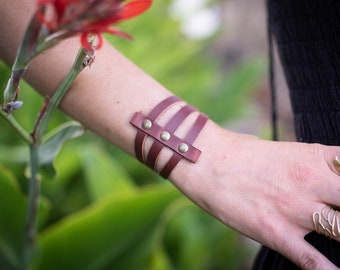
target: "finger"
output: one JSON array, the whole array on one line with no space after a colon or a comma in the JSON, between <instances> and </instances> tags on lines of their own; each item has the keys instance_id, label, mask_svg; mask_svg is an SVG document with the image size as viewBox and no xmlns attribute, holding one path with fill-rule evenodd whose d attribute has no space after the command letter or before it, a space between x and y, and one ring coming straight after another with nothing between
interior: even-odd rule
<instances>
[{"instance_id":1,"label":"finger","mask_svg":"<svg viewBox=\"0 0 340 270\"><path fill-rule=\"evenodd\" d=\"M338 177L340 174L340 151L338 147L331 147L326 149L332 151L324 151L324 157L331 171L335 173ZM334 149L336 150L333 150Z\"/></svg>"},{"instance_id":2,"label":"finger","mask_svg":"<svg viewBox=\"0 0 340 270\"><path fill-rule=\"evenodd\" d=\"M317 190L317 196L319 197L319 201L326 205L329 205L335 208L340 208L340 176L335 177L337 178L328 177L330 178L324 180L320 185Z\"/></svg>"},{"instance_id":3,"label":"finger","mask_svg":"<svg viewBox=\"0 0 340 270\"><path fill-rule=\"evenodd\" d=\"M310 244L308 242L304 241L302 235L301 238L291 239L290 237L289 241L284 244L281 251L282 255L290 259L297 265L302 269L307 270L339 270L340 268L337 267L332 263L323 255L318 251Z\"/></svg>"},{"instance_id":4,"label":"finger","mask_svg":"<svg viewBox=\"0 0 340 270\"><path fill-rule=\"evenodd\" d=\"M323 203L331 205L340 208L340 198L339 194L340 190L340 154L339 152L339 156L333 155L327 152L327 156L325 156L326 161L329 169L332 173L327 175L323 174L323 179L320 179L320 185L317 191L317 193L319 197Z\"/></svg>"},{"instance_id":5,"label":"finger","mask_svg":"<svg viewBox=\"0 0 340 270\"><path fill-rule=\"evenodd\" d=\"M328 206L325 206L321 211L317 211L313 213L312 218L313 220L314 230L318 233L330 238L334 239L338 241L340 240L340 212Z\"/></svg>"}]
</instances>

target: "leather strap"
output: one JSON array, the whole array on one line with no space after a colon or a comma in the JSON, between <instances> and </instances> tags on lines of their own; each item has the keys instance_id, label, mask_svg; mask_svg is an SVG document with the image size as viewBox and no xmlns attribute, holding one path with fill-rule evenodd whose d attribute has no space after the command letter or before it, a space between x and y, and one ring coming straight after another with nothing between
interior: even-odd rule
<instances>
[{"instance_id":1,"label":"leather strap","mask_svg":"<svg viewBox=\"0 0 340 270\"><path fill-rule=\"evenodd\" d=\"M163 112L172 105L182 100L178 97L174 96L170 96L170 97L164 100L151 110L151 112L145 117L148 119L152 122L156 120L162 113ZM138 129L137 134L135 140L135 152L136 156L141 162L145 163L144 152L144 143L147 136L145 133Z\"/></svg>"},{"instance_id":2,"label":"leather strap","mask_svg":"<svg viewBox=\"0 0 340 270\"><path fill-rule=\"evenodd\" d=\"M209 118L205 114L200 113L191 128L183 139L178 137L174 133L177 129L190 114L197 110L188 104L183 107L168 121L164 127L159 125L156 121L162 113L174 104L182 100L175 96L171 96L158 104L149 114L145 115L139 112L136 112L131 119L130 123L137 128L137 134L135 140L135 149L136 157L142 162L146 164L151 168L155 170L157 161L159 154L164 146L168 147L174 152L168 162L160 172L160 175L165 178L168 178L171 172L183 157L193 163L197 161L201 153L201 151L192 145ZM147 136L153 137L154 141L145 160L144 152L144 143Z\"/></svg>"},{"instance_id":3,"label":"leather strap","mask_svg":"<svg viewBox=\"0 0 340 270\"><path fill-rule=\"evenodd\" d=\"M196 162L200 155L201 151L189 144L186 146L188 147L186 151L182 153L179 149L179 146L184 143L186 143L184 140L172 134L169 140L165 141L159 139L163 131L166 131L165 128L159 125L155 122L154 122L150 128L146 129L143 128L142 124L144 120L148 119L146 116L140 113L136 112L130 122L131 124L141 131L144 131L146 135L148 135L171 149L175 152L176 152L184 158L194 163Z\"/></svg>"},{"instance_id":4,"label":"leather strap","mask_svg":"<svg viewBox=\"0 0 340 270\"><path fill-rule=\"evenodd\" d=\"M205 125L208 119L209 118L205 115L201 113L196 120L192 127L187 134L184 140L189 144L195 143L194 142L198 135ZM160 174L163 178L167 179L172 171L181 159L181 156L176 153L174 153L168 162L161 171Z\"/></svg>"},{"instance_id":5,"label":"leather strap","mask_svg":"<svg viewBox=\"0 0 340 270\"><path fill-rule=\"evenodd\" d=\"M165 129L170 135L173 134L180 125L186 119L188 115L195 111L195 108L189 105L186 105L179 110L169 121L164 127ZM146 163L149 167L155 170L156 169L155 167L157 159L161 150L162 150L163 146L159 141L154 141L154 142L149 151Z\"/></svg>"}]
</instances>

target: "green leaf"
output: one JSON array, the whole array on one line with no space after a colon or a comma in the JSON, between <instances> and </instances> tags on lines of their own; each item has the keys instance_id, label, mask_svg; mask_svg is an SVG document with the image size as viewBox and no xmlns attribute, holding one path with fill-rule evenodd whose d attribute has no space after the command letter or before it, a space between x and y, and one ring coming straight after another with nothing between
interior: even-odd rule
<instances>
[{"instance_id":1,"label":"green leaf","mask_svg":"<svg viewBox=\"0 0 340 270\"><path fill-rule=\"evenodd\" d=\"M93 201L97 201L116 194L131 192L135 190L133 182L127 173L122 166L118 163L116 159L107 152L100 148L95 146L89 145L83 148L81 156L83 160L84 173L85 177L86 184L90 194L90 196Z\"/></svg>"},{"instance_id":2,"label":"green leaf","mask_svg":"<svg viewBox=\"0 0 340 270\"><path fill-rule=\"evenodd\" d=\"M0 166L0 241L1 249L0 247L1 259L0 266L1 270L5 264L10 269L14 269L15 266L19 265L19 255L23 237L23 233L25 218L25 199L19 188L19 187L13 174L1 165Z\"/></svg>"},{"instance_id":3,"label":"green leaf","mask_svg":"<svg viewBox=\"0 0 340 270\"><path fill-rule=\"evenodd\" d=\"M251 257L250 250L242 240L242 236L233 230L227 227L222 223L209 215L194 204L185 204L184 199L182 205L178 204L179 200L177 202L177 209L173 207L174 210L171 217L167 223L167 227L163 241L167 247L168 255L171 259L172 265L172 269L194 270L217 269L229 269L241 269L245 268Z\"/></svg>"},{"instance_id":4,"label":"green leaf","mask_svg":"<svg viewBox=\"0 0 340 270\"><path fill-rule=\"evenodd\" d=\"M16 269L19 264L19 256L21 253L25 224L27 202L26 198L21 191L17 181L13 174L7 169L0 164L0 242L0 269ZM40 202L39 213L40 224L45 221L49 210L49 203L44 199Z\"/></svg>"},{"instance_id":5,"label":"green leaf","mask_svg":"<svg viewBox=\"0 0 340 270\"><path fill-rule=\"evenodd\" d=\"M4 145L0 145L0 162L3 163L9 163L9 162L25 164L27 161L29 153L29 150L27 146L16 146Z\"/></svg>"},{"instance_id":6,"label":"green leaf","mask_svg":"<svg viewBox=\"0 0 340 270\"><path fill-rule=\"evenodd\" d=\"M53 163L58 173L56 181L42 181L41 186L41 192L49 199L53 206L49 219L49 222L53 222L62 216L70 214L70 212L75 211L88 204L89 200L84 194L87 194L84 183L84 178L79 176L82 175L81 166L82 168L79 148L80 149L85 146L82 139L80 140L73 140L65 144L56 158Z\"/></svg>"},{"instance_id":7,"label":"green leaf","mask_svg":"<svg viewBox=\"0 0 340 270\"><path fill-rule=\"evenodd\" d=\"M105 269L112 269L121 270L130 269L165 270L169 270L173 269L171 266L171 262L165 249L163 244L154 248L154 239L155 230L145 235L143 241L136 242L134 246L129 250L128 250L121 255L114 259L110 264L105 267Z\"/></svg>"},{"instance_id":8,"label":"green leaf","mask_svg":"<svg viewBox=\"0 0 340 270\"><path fill-rule=\"evenodd\" d=\"M132 249L142 241L149 239L152 235L155 227L163 212L166 207L177 198L181 196L179 192L170 185L163 185L148 189L144 189L137 193L133 194L128 194L118 197L107 198L76 214L70 216L46 231L41 236L40 240L41 254L40 259L36 263L34 269L71 269L96 270L105 268L110 263Z\"/></svg>"},{"instance_id":9,"label":"green leaf","mask_svg":"<svg viewBox=\"0 0 340 270\"><path fill-rule=\"evenodd\" d=\"M8 245L8 243L4 241L0 238L0 269L12 270L21 268L20 267L20 262L18 256L15 252L12 247Z\"/></svg>"},{"instance_id":10,"label":"green leaf","mask_svg":"<svg viewBox=\"0 0 340 270\"><path fill-rule=\"evenodd\" d=\"M139 241L136 240L133 246L124 252L114 258L110 263L106 265L104 269L113 269L117 270L134 269L163 270L168 270L172 269L171 264L164 249L163 242L161 247L157 245L157 248L154 248L155 244L155 237L156 231L153 226L147 234Z\"/></svg>"},{"instance_id":11,"label":"green leaf","mask_svg":"<svg viewBox=\"0 0 340 270\"><path fill-rule=\"evenodd\" d=\"M49 133L43 138L43 142L38 151L38 156L40 168L40 173L47 177L51 178L55 177L56 173L55 168L53 164L55 158L58 154L63 145L67 140L80 136L84 133L84 128L77 122L72 121L67 123L63 124L54 130Z\"/></svg>"},{"instance_id":12,"label":"green leaf","mask_svg":"<svg viewBox=\"0 0 340 270\"><path fill-rule=\"evenodd\" d=\"M151 264L149 269L157 270L160 269L165 270L169 270L173 269L171 264L169 256L167 255L165 250L163 246L158 247L160 248L155 249L152 255Z\"/></svg>"}]
</instances>

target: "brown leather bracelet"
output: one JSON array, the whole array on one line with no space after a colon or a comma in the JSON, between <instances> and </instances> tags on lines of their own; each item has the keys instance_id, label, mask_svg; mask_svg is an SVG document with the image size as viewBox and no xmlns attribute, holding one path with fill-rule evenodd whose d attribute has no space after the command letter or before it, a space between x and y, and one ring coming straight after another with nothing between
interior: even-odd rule
<instances>
[{"instance_id":1,"label":"brown leather bracelet","mask_svg":"<svg viewBox=\"0 0 340 270\"><path fill-rule=\"evenodd\" d=\"M195 110L196 109L189 105L186 105L179 110L169 121L164 127L166 131L163 132L162 137L165 139L175 132L176 130L185 119L188 115L195 111ZM151 147L148 154L146 164L147 165L152 169L156 170L155 165L156 165L156 161L160 152L163 147L162 143L156 140Z\"/></svg>"},{"instance_id":2,"label":"brown leather bracelet","mask_svg":"<svg viewBox=\"0 0 340 270\"><path fill-rule=\"evenodd\" d=\"M154 170L156 170L156 165L159 154L164 146L168 147L174 152L171 158L160 172L160 175L167 179L171 172L183 157L193 163L197 161L201 153L201 151L195 148L192 144L204 126L208 119L206 115L200 113L191 128L188 132L184 139L177 137L174 133L181 124L192 112L197 111L194 107L187 105L183 107L168 121L164 127L159 125L156 121L158 117L172 105L182 100L174 96L172 96L164 100L160 103L147 115L137 112L133 116L130 123L137 128L137 134L135 140L135 148L136 156L139 160L147 165ZM144 143L147 136L153 137L154 141L145 160L144 152Z\"/></svg>"},{"instance_id":3,"label":"brown leather bracelet","mask_svg":"<svg viewBox=\"0 0 340 270\"><path fill-rule=\"evenodd\" d=\"M147 116L146 119L150 120L142 124L146 127L149 123L149 121L155 121L162 113L166 109L172 105L182 100L178 97L174 96L170 96L170 97L166 99L161 102L155 107L152 110ZM145 133L140 130L138 130L135 140L135 152L136 156L141 162L145 163L144 152L144 142L147 136Z\"/></svg>"},{"instance_id":4,"label":"brown leather bracelet","mask_svg":"<svg viewBox=\"0 0 340 270\"><path fill-rule=\"evenodd\" d=\"M205 115L201 113L198 117L190 130L186 136L184 140L189 144L193 144L195 140L202 129L205 125L208 119L209 118ZM182 157L175 152L172 156L168 162L161 171L160 174L163 178L168 178L170 174L175 167L181 159Z\"/></svg>"}]
</instances>

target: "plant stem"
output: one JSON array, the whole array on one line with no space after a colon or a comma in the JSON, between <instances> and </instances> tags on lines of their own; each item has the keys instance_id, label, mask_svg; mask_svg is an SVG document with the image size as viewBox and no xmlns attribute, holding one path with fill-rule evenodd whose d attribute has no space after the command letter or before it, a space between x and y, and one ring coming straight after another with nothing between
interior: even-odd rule
<instances>
[{"instance_id":1,"label":"plant stem","mask_svg":"<svg viewBox=\"0 0 340 270\"><path fill-rule=\"evenodd\" d=\"M39 160L39 151L42 141L42 136L44 135L51 118L54 113L57 109L62 99L79 73L84 69L84 61L86 54L83 49L80 49L73 65L67 76L64 79L57 89L49 102L44 105L38 117L32 134L29 142L30 146L30 174L31 172L28 194L29 199L28 201L27 216L24 241L23 260L23 265L24 269L27 269L32 259L34 254L38 223L39 194L40 192L40 181L38 178L38 170L40 165Z\"/></svg>"},{"instance_id":2,"label":"plant stem","mask_svg":"<svg viewBox=\"0 0 340 270\"><path fill-rule=\"evenodd\" d=\"M21 138L29 145L33 143L33 140L30 134L19 124L11 114L8 114L2 110L0 110L0 114L12 127Z\"/></svg>"},{"instance_id":3,"label":"plant stem","mask_svg":"<svg viewBox=\"0 0 340 270\"><path fill-rule=\"evenodd\" d=\"M26 220L25 235L24 241L23 260L23 269L28 269L30 263L34 253L38 222L39 192L40 194L40 182L38 178L38 169L39 165L38 156L38 145L30 145L30 174L31 172L29 183L29 194L27 214Z\"/></svg>"},{"instance_id":4,"label":"plant stem","mask_svg":"<svg viewBox=\"0 0 340 270\"><path fill-rule=\"evenodd\" d=\"M45 132L52 116L57 109L62 99L71 86L75 79L84 68L84 60L86 56L86 52L81 48L78 53L74 63L68 74L64 79L55 92L51 99L45 112L37 125L39 125L35 128L37 131L37 138L41 138Z\"/></svg>"}]
</instances>

